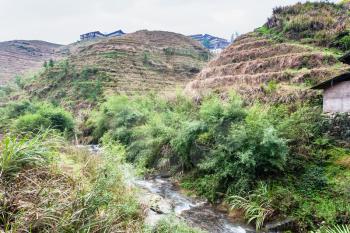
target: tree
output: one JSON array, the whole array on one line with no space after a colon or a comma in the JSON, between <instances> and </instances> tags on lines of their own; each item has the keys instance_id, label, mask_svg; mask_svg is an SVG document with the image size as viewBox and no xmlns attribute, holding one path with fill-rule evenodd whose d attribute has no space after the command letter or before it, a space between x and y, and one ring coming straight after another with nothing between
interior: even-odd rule
<instances>
[{"instance_id":1,"label":"tree","mask_svg":"<svg viewBox=\"0 0 350 233\"><path fill-rule=\"evenodd\" d=\"M49 67L53 67L54 65L54 61L51 59L50 58L48 65Z\"/></svg>"}]
</instances>

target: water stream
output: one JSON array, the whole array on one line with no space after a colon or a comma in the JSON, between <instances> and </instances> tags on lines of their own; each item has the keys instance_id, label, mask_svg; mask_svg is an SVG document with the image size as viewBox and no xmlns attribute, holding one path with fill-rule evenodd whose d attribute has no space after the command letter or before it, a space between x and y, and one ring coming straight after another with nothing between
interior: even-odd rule
<instances>
[{"instance_id":1,"label":"water stream","mask_svg":"<svg viewBox=\"0 0 350 233\"><path fill-rule=\"evenodd\" d=\"M146 221L149 225L154 225L161 219L169 215L174 215L183 220L192 226L199 228L210 233L247 233L256 232L250 227L236 223L225 213L218 210L207 202L199 199L189 197L184 194L182 194L178 188L170 179L157 177L150 179L143 179L135 177L133 166L124 165L119 169L123 170L124 177L127 185L139 188L140 192L138 198L143 205L147 206ZM101 152L98 146L93 145L87 147L92 154L97 154Z\"/></svg>"},{"instance_id":2,"label":"water stream","mask_svg":"<svg viewBox=\"0 0 350 233\"><path fill-rule=\"evenodd\" d=\"M184 220L193 226L212 233L243 233L254 232L252 229L246 226L237 224L232 221L226 213L223 213L217 210L205 201L195 199L184 195L178 189L169 179L159 178L153 178L155 179L141 180L135 180L134 182L136 186L152 194L159 195L166 203L170 203L173 213L178 217ZM155 210L154 212L162 213L162 207L159 207L160 211ZM157 218L157 215L152 214L153 217Z\"/></svg>"}]
</instances>

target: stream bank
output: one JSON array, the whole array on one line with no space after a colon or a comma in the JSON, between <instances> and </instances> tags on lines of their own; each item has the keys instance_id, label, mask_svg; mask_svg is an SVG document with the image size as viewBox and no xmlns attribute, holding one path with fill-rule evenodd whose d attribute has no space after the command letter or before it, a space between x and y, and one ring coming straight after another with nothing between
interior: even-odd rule
<instances>
[{"instance_id":1,"label":"stream bank","mask_svg":"<svg viewBox=\"0 0 350 233\"><path fill-rule=\"evenodd\" d=\"M180 191L172 182L171 180L167 178L156 177L154 178L145 180L139 179L134 179L133 184L140 189L140 203L149 207L147 211L146 223L150 225L154 225L162 218L170 215L174 215L188 223L189 225L211 233L248 233L255 232L251 227L233 222L233 220L225 213L219 211L206 201L193 198L184 195Z\"/></svg>"}]
</instances>

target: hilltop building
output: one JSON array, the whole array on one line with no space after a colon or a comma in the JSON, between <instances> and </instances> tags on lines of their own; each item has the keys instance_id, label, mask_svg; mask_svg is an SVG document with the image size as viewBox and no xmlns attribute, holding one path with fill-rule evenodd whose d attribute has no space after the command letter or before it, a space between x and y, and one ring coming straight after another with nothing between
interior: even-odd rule
<instances>
[{"instance_id":1,"label":"hilltop building","mask_svg":"<svg viewBox=\"0 0 350 233\"><path fill-rule=\"evenodd\" d=\"M230 42L228 40L210 35L208 34L195 34L197 35L193 35L189 36L189 37L202 43L203 46L210 50L221 50L229 46L230 44Z\"/></svg>"},{"instance_id":2,"label":"hilltop building","mask_svg":"<svg viewBox=\"0 0 350 233\"><path fill-rule=\"evenodd\" d=\"M313 89L320 90L324 90L323 99L323 111L327 113L339 113L350 112L350 73L346 73L326 81L311 88Z\"/></svg>"},{"instance_id":3,"label":"hilltop building","mask_svg":"<svg viewBox=\"0 0 350 233\"><path fill-rule=\"evenodd\" d=\"M210 35L208 34L198 34L189 36L191 38L197 41L198 41L205 47L213 52L219 52L230 45L230 43L228 40ZM92 40L100 38L104 38L115 37L121 36L125 34L122 30L119 30L114 32L105 34L106 33L101 33L100 31L96 31L90 32L80 35L80 40L84 41L85 40Z\"/></svg>"},{"instance_id":4,"label":"hilltop building","mask_svg":"<svg viewBox=\"0 0 350 233\"><path fill-rule=\"evenodd\" d=\"M101 31L96 31L87 33L80 35L80 40L91 40L101 38L115 37L124 35L125 33L121 30L119 30L114 32L106 34L99 32Z\"/></svg>"}]
</instances>

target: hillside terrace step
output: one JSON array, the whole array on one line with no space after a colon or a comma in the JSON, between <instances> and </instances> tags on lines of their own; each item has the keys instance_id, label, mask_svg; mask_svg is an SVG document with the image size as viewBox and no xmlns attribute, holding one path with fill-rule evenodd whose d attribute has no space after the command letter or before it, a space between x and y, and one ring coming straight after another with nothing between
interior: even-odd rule
<instances>
[{"instance_id":1,"label":"hillside terrace step","mask_svg":"<svg viewBox=\"0 0 350 233\"><path fill-rule=\"evenodd\" d=\"M279 45L271 45L264 47L259 48L255 48L238 52L234 50L229 51L221 53L219 57L210 63L212 65L218 65L230 63L236 63L253 60L260 59L269 58L277 56L281 56L291 54L301 54L311 52L311 50L302 48L292 45L284 44Z\"/></svg>"},{"instance_id":2,"label":"hillside terrace step","mask_svg":"<svg viewBox=\"0 0 350 233\"><path fill-rule=\"evenodd\" d=\"M326 65L333 65L338 62L335 57L330 61L330 57L323 54L317 53L304 53L300 54L290 54L258 59L254 60L241 62L216 66L210 64L207 68L203 69L199 76L206 77L210 75L220 73L220 75L226 75L230 73L243 74L265 73L267 70L273 72L291 68L291 69L295 68L296 69L306 67L310 68L315 68L320 67Z\"/></svg>"},{"instance_id":3,"label":"hillside terrace step","mask_svg":"<svg viewBox=\"0 0 350 233\"><path fill-rule=\"evenodd\" d=\"M229 49L233 49L238 51L252 49L250 48L255 48L269 45L274 44L274 42L270 40L265 39L261 39L256 41L246 43L238 44L233 44L227 48Z\"/></svg>"}]
</instances>

